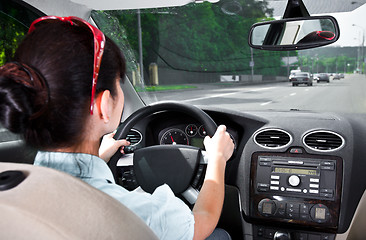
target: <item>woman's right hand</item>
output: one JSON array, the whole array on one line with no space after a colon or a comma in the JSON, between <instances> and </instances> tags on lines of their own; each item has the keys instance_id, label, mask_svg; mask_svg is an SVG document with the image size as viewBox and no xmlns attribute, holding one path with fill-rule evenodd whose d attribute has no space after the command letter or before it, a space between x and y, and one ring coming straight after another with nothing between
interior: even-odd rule
<instances>
[{"instance_id":1,"label":"woman's right hand","mask_svg":"<svg viewBox=\"0 0 366 240\"><path fill-rule=\"evenodd\" d=\"M209 159L221 159L227 161L231 156L233 152L234 148L234 144L229 134L226 130L226 126L225 125L221 125L217 128L216 132L212 138L211 138L207 135L204 140L204 143L206 150L207 155L208 153Z\"/></svg>"}]
</instances>

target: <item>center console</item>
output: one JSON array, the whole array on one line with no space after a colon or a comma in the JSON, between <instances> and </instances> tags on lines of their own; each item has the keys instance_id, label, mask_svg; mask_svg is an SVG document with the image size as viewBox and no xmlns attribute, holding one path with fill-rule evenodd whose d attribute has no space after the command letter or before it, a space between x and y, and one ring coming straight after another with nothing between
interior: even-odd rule
<instances>
[{"instance_id":1,"label":"center console","mask_svg":"<svg viewBox=\"0 0 366 240\"><path fill-rule=\"evenodd\" d=\"M276 153L254 153L252 156L251 171L250 208L250 216L254 223L279 226L295 227L299 228L314 227L324 232L332 233L336 232L338 225L342 177L342 158L331 156L303 154L299 150L300 154ZM260 234L267 232L260 227L254 231ZM292 234L298 236L299 232Z\"/></svg>"}]
</instances>

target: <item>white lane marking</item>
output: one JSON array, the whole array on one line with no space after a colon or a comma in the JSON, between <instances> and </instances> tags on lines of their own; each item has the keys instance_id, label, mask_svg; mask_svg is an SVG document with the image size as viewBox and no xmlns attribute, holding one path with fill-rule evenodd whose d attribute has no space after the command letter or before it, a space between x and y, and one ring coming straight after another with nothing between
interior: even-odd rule
<instances>
[{"instance_id":1,"label":"white lane marking","mask_svg":"<svg viewBox=\"0 0 366 240\"><path fill-rule=\"evenodd\" d=\"M213 98L221 97L231 95L238 93L239 92L232 92L230 93L220 94L204 97L192 99L183 100L183 102L188 102L202 100L206 99Z\"/></svg>"},{"instance_id":2,"label":"white lane marking","mask_svg":"<svg viewBox=\"0 0 366 240\"><path fill-rule=\"evenodd\" d=\"M246 90L253 91L260 91L272 89L277 88L275 87L268 87L266 88L262 88L252 89L248 89Z\"/></svg>"},{"instance_id":3,"label":"white lane marking","mask_svg":"<svg viewBox=\"0 0 366 240\"><path fill-rule=\"evenodd\" d=\"M266 88L248 89L244 89L243 91L239 91L227 93L214 95L210 96L203 97L191 99L184 100L181 102L188 102L201 100L220 97L231 95L232 95L244 92L254 92L267 90L272 89L277 87L268 87Z\"/></svg>"},{"instance_id":4,"label":"white lane marking","mask_svg":"<svg viewBox=\"0 0 366 240\"><path fill-rule=\"evenodd\" d=\"M270 102L266 102L259 105L263 106L273 103L273 101L268 101Z\"/></svg>"},{"instance_id":5,"label":"white lane marking","mask_svg":"<svg viewBox=\"0 0 366 240\"><path fill-rule=\"evenodd\" d=\"M309 91L309 89L305 89L305 91Z\"/></svg>"},{"instance_id":6,"label":"white lane marking","mask_svg":"<svg viewBox=\"0 0 366 240\"><path fill-rule=\"evenodd\" d=\"M291 93L290 96L295 96L297 94L295 93Z\"/></svg>"}]
</instances>

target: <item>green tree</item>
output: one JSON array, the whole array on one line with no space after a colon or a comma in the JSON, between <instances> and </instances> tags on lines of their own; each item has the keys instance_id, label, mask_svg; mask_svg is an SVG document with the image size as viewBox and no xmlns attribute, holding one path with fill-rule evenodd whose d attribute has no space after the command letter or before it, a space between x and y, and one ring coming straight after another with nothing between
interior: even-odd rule
<instances>
[{"instance_id":1,"label":"green tree","mask_svg":"<svg viewBox=\"0 0 366 240\"><path fill-rule=\"evenodd\" d=\"M323 56L316 57L316 56L305 55L300 57L301 67L301 68L313 73L320 72L336 73L343 72L353 72L357 67L356 62L356 58L354 57L350 57L342 55L333 57Z\"/></svg>"},{"instance_id":2,"label":"green tree","mask_svg":"<svg viewBox=\"0 0 366 240\"><path fill-rule=\"evenodd\" d=\"M266 15L271 14L271 9L267 9L267 1L239 0L236 6L228 6L233 1L221 1L216 4L206 3L196 4L192 3L183 7L165 8L149 10L141 10L141 19L143 51L143 61L145 66L157 61L161 67L168 67L179 70L198 72L210 72L234 74L248 74L252 71L249 65L251 58L250 48L247 43L248 32L253 23L266 19ZM256 74L276 75L286 73L285 69L281 65L281 59L288 53L254 51L256 66ZM138 52L137 19L136 11L111 11L106 13L115 18L126 29L128 41L136 53Z\"/></svg>"},{"instance_id":3,"label":"green tree","mask_svg":"<svg viewBox=\"0 0 366 240\"><path fill-rule=\"evenodd\" d=\"M6 63L7 62L12 60L14 54L17 47L19 43L23 38L28 29L28 28L20 24L20 23L4 14L0 13L0 66Z\"/></svg>"}]
</instances>

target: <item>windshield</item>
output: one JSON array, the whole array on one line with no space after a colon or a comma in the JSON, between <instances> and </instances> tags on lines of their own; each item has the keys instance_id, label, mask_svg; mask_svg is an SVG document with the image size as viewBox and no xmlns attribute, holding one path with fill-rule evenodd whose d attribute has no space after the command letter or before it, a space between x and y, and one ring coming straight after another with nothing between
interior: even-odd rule
<instances>
[{"instance_id":1,"label":"windshield","mask_svg":"<svg viewBox=\"0 0 366 240\"><path fill-rule=\"evenodd\" d=\"M268 6L266 1L251 1L251 5L243 1L221 1L214 4L205 2L197 4L193 3L182 7L137 10L93 11L92 18L105 33L120 45L127 59L128 77L145 104L163 101L177 101L197 105L204 105L241 111L256 110L285 110L326 111L362 113L366 112L366 96L361 90L365 85L363 54L359 45L341 46L336 43L326 47L297 51L266 51L249 48L248 35L251 25L257 22L273 20L273 10ZM299 75L310 77L313 83L291 83L291 77L298 72L308 72L309 75L303 73ZM319 73L326 73L330 78L329 82L314 78ZM333 79L336 73L343 73L342 78ZM341 36L344 29L340 23Z\"/></svg>"}]
</instances>

